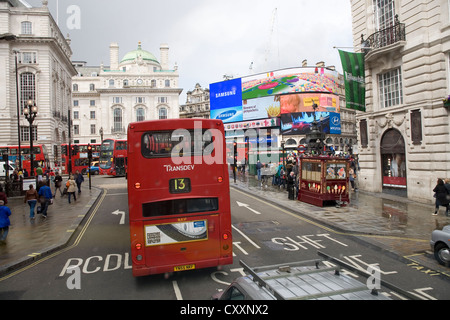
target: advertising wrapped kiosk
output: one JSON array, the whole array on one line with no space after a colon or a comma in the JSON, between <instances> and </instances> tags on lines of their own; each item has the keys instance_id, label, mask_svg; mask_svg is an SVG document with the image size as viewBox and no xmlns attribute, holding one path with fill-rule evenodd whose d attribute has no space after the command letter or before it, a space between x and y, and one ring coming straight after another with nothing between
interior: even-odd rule
<instances>
[{"instance_id":1,"label":"advertising wrapped kiosk","mask_svg":"<svg viewBox=\"0 0 450 320\"><path fill-rule=\"evenodd\" d=\"M323 207L325 202L329 201L333 201L340 204L349 201L349 179L348 175L349 169L349 160L345 158L324 155L320 156L313 156L304 155L300 158L299 177L299 187L298 200L318 206Z\"/></svg>"}]
</instances>

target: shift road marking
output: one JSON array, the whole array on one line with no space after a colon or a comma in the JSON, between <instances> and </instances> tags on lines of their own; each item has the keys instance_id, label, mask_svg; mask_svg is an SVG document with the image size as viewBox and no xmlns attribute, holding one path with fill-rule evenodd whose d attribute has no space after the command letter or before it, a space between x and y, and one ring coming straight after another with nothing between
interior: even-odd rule
<instances>
[{"instance_id":1,"label":"shift road marking","mask_svg":"<svg viewBox=\"0 0 450 320\"><path fill-rule=\"evenodd\" d=\"M362 237L373 238L394 239L398 239L428 243L427 240L394 236L374 235L358 233L346 232L341 232L314 221L299 215L300 214L293 213L280 207L273 204L260 199L260 198L248 194L232 187L229 189L232 190L264 204L280 211L300 220L316 226L333 233L343 235L357 236Z\"/></svg>"}]
</instances>

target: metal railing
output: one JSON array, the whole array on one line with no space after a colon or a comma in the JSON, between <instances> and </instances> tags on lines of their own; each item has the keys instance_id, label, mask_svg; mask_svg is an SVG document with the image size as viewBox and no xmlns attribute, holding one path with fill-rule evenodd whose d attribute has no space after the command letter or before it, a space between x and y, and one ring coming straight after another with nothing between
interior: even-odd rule
<instances>
[{"instance_id":1,"label":"metal railing","mask_svg":"<svg viewBox=\"0 0 450 320\"><path fill-rule=\"evenodd\" d=\"M400 41L405 41L406 39L405 24L398 21L398 17L396 15L395 25L379 31L371 35L370 35L365 41L361 35L361 45L362 49L365 54L369 53L371 50L376 49L382 48Z\"/></svg>"}]
</instances>

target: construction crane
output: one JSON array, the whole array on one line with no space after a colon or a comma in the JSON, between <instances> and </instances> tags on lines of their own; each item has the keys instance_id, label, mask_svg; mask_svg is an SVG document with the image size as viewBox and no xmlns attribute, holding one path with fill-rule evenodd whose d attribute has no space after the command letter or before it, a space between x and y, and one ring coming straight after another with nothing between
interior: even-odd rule
<instances>
[{"instance_id":1,"label":"construction crane","mask_svg":"<svg viewBox=\"0 0 450 320\"><path fill-rule=\"evenodd\" d=\"M265 65L267 71L268 69L268 65L269 57L271 49L272 43L272 39L274 30L274 26L277 19L277 8L275 8L272 13L271 23L270 26L268 43L266 48L265 57ZM278 68L280 67L279 64L279 45L277 46L278 50ZM278 38L278 34L277 36L277 40L279 40Z\"/></svg>"}]
</instances>

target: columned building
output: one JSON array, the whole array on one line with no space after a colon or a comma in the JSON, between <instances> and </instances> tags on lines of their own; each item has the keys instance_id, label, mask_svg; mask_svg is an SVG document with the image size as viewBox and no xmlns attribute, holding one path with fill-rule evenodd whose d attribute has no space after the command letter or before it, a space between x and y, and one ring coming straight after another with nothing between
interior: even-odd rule
<instances>
[{"instance_id":1,"label":"columned building","mask_svg":"<svg viewBox=\"0 0 450 320\"><path fill-rule=\"evenodd\" d=\"M180 118L210 118L210 95L209 89L203 89L199 83L197 83L194 90L186 92L186 104L180 106Z\"/></svg>"},{"instance_id":2,"label":"columned building","mask_svg":"<svg viewBox=\"0 0 450 320\"><path fill-rule=\"evenodd\" d=\"M450 45L450 2L439 0L422 1L386 0L351 0L354 46L365 53L366 112L357 114L360 168L359 187L364 190L379 192L394 192L425 203L434 202L432 190L436 184L437 178L450 178L450 123L449 108L444 106L443 99L449 95Z\"/></svg>"},{"instance_id":3,"label":"columned building","mask_svg":"<svg viewBox=\"0 0 450 320\"><path fill-rule=\"evenodd\" d=\"M32 7L22 0L0 0L0 146L17 146L20 138L21 146L28 148L30 143L30 124L25 118L23 110L30 98L38 107L37 116L32 125L33 145L44 145L48 155L48 164L52 167L59 166L60 150L60 144L68 142L68 112L71 100L72 77L77 73L71 62L72 52L70 46L70 40L64 37L50 13L47 6L48 1L42 1L42 7ZM22 154L22 160L29 155Z\"/></svg>"},{"instance_id":4,"label":"columned building","mask_svg":"<svg viewBox=\"0 0 450 320\"><path fill-rule=\"evenodd\" d=\"M128 123L147 120L179 118L179 96L183 90L177 87L179 77L176 64L173 68L169 68L169 46L165 44L160 45L160 57L159 61L152 53L143 49L140 41L136 49L128 52L120 60L119 55L119 47L117 43L110 43L110 66L89 66L83 61L74 61L73 63L78 73L73 79L72 97L73 143L101 143L102 139L110 138L119 139L126 139L126 132Z\"/></svg>"}]
</instances>

